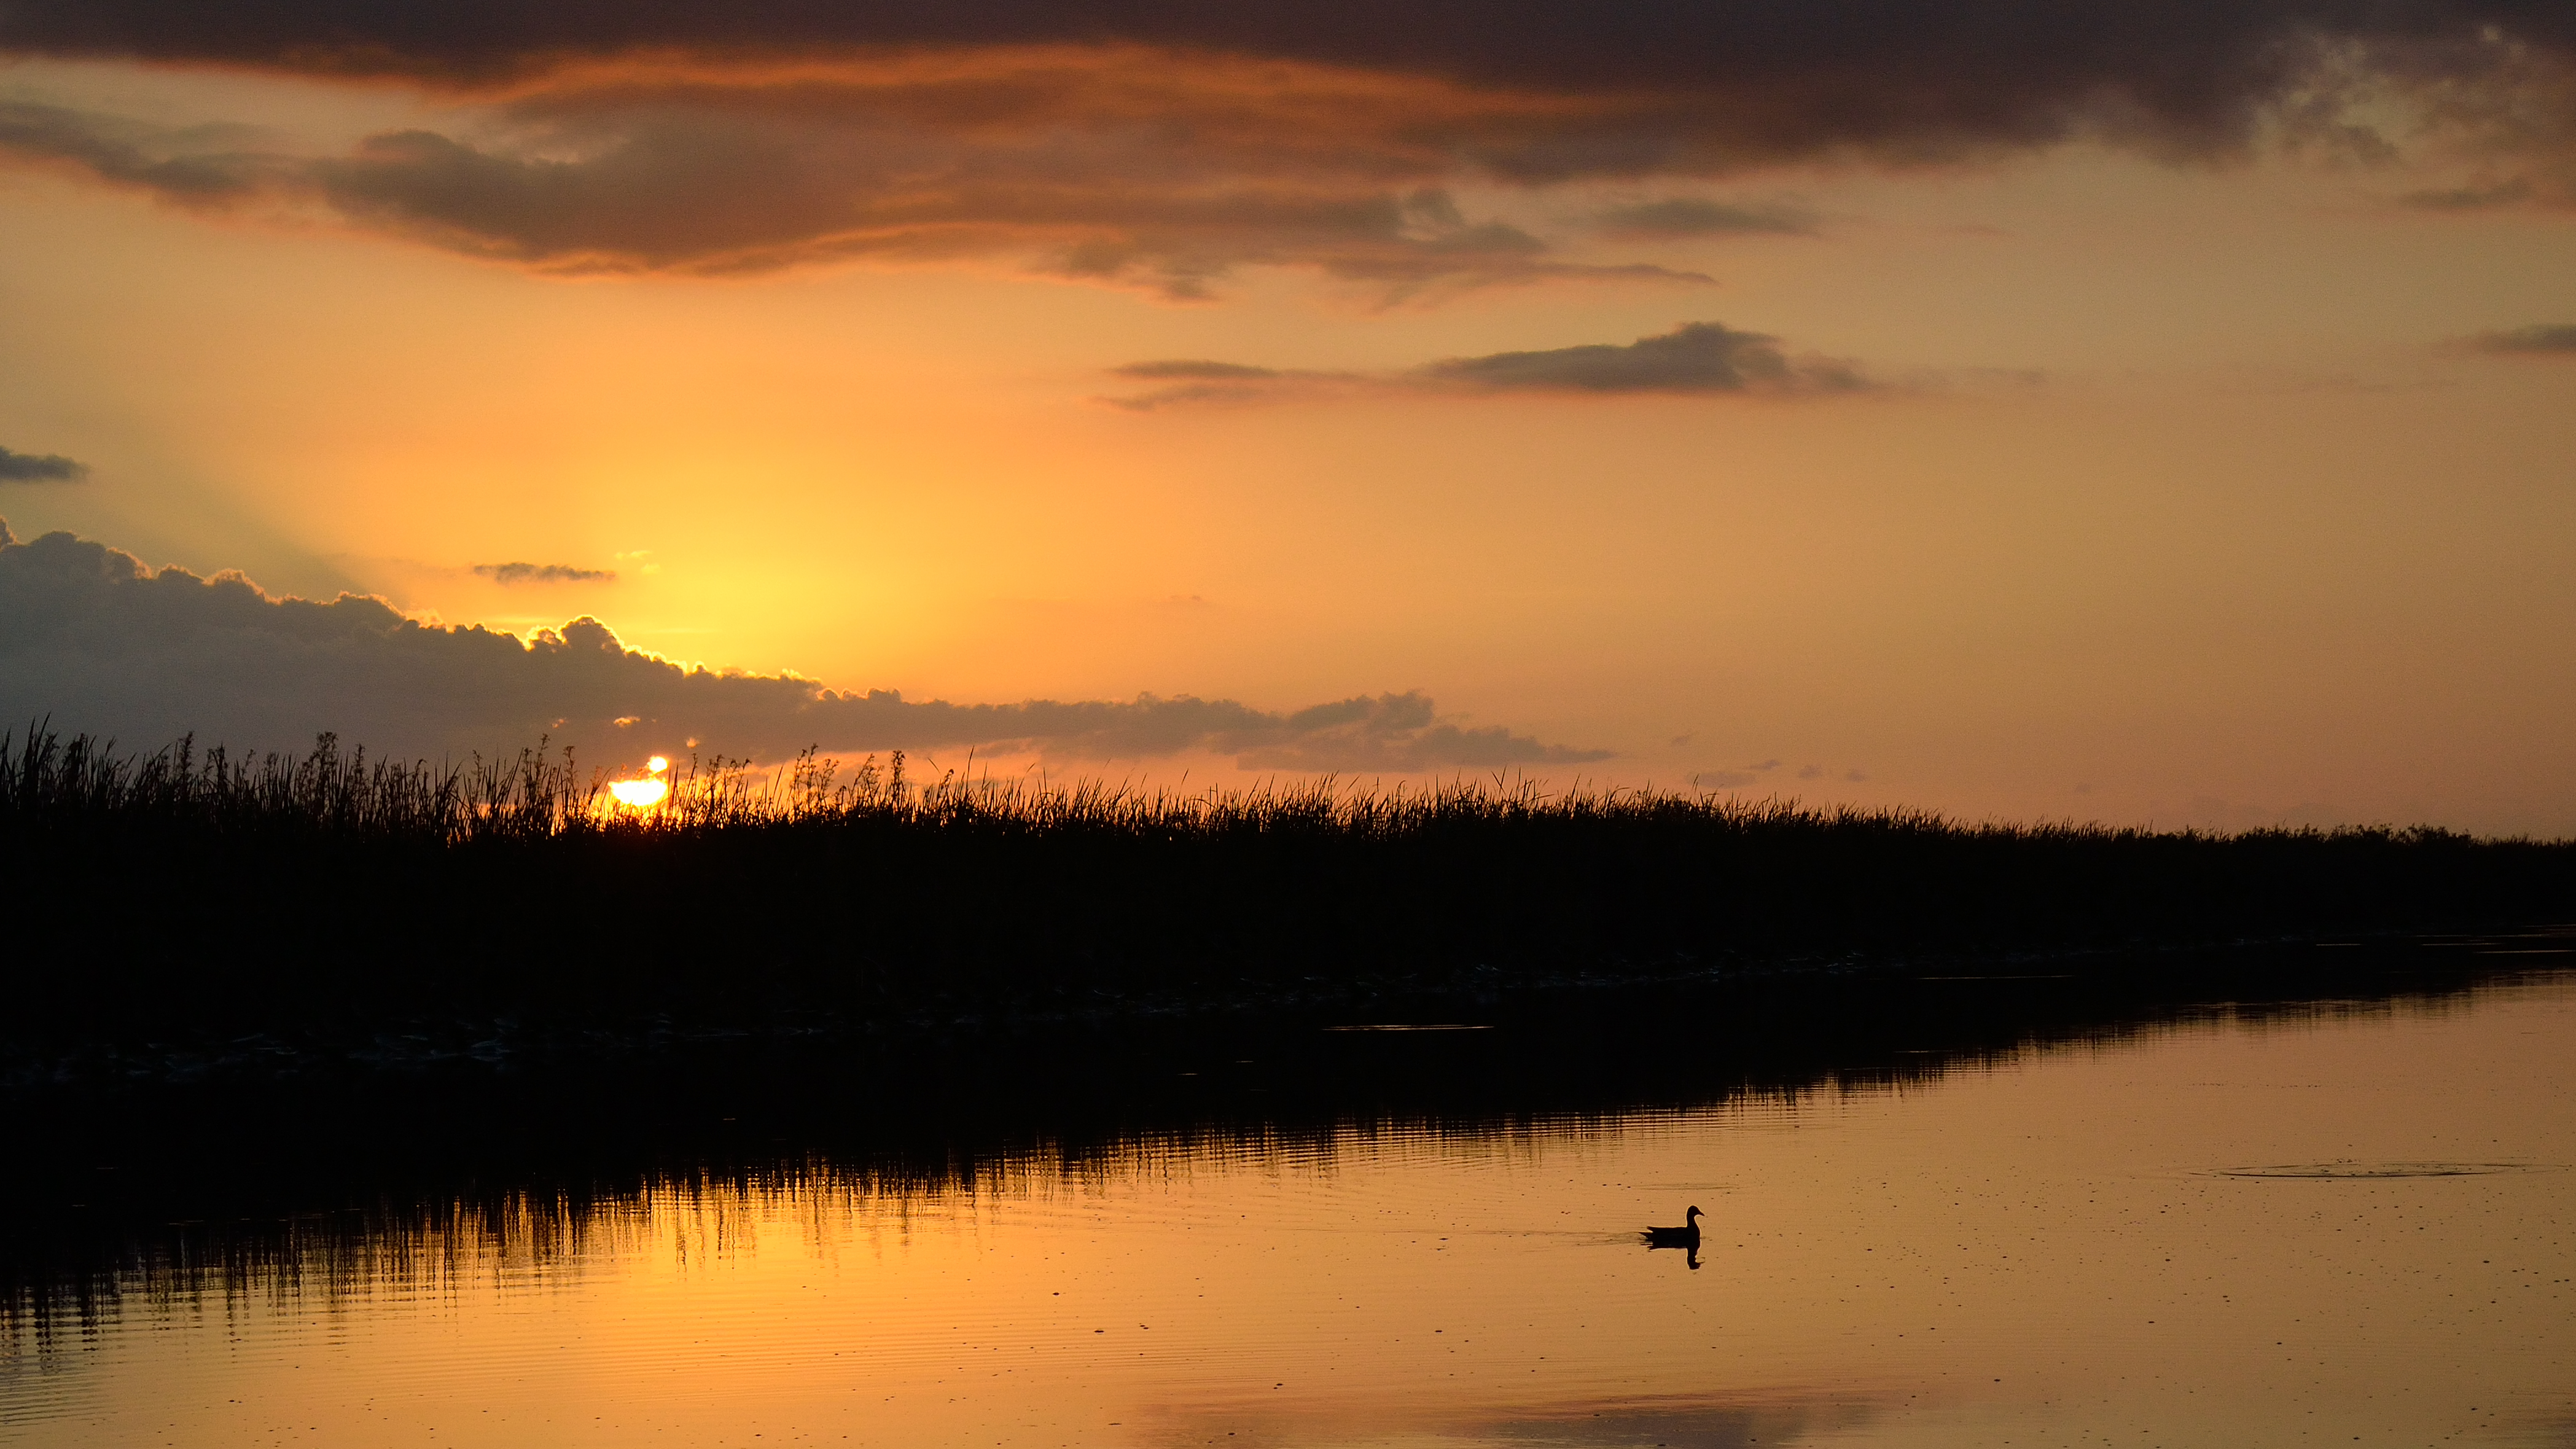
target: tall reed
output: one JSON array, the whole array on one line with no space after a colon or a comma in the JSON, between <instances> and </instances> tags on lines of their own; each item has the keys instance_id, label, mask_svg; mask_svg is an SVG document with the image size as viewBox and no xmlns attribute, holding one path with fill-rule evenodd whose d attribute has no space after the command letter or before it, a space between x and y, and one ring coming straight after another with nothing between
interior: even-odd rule
<instances>
[{"instance_id":1,"label":"tall reed","mask_svg":"<svg viewBox=\"0 0 2576 1449\"><path fill-rule=\"evenodd\" d=\"M0 875L16 892L1 983L23 1030L128 1017L196 1031L322 1014L373 1021L398 1012L527 1011L583 1020L660 1013L680 1021L810 1010L883 1021L925 1012L1111 1009L1154 1001L1267 1000L1300 993L1440 989L1861 960L1976 958L2284 936L2478 927L2576 916L2576 843L2481 839L2425 827L2166 832L2070 823L1958 822L1930 812L1490 779L1387 788L1333 778L1194 792L1102 782L911 776L901 754L847 765L812 752L773 770L721 758L680 762L663 801L640 811L613 802L607 774L546 746L440 764L377 759L323 735L306 755L235 756L186 741L147 755L39 728L0 742Z\"/></svg>"}]
</instances>

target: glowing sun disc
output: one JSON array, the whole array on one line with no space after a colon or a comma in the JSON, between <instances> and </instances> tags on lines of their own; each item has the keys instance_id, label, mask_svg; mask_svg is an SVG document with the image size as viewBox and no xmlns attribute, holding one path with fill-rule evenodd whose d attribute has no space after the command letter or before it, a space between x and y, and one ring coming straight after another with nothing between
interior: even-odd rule
<instances>
[{"instance_id":1,"label":"glowing sun disc","mask_svg":"<svg viewBox=\"0 0 2576 1449\"><path fill-rule=\"evenodd\" d=\"M620 804L637 809L648 808L661 802L669 792L668 782L658 778L639 779L610 782L608 789L613 798Z\"/></svg>"}]
</instances>

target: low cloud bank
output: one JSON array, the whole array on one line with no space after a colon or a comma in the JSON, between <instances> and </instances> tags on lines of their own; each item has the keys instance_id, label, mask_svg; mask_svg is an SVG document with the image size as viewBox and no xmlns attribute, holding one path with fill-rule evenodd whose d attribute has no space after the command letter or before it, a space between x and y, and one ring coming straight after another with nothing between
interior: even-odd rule
<instances>
[{"instance_id":1,"label":"low cloud bank","mask_svg":"<svg viewBox=\"0 0 2576 1449\"><path fill-rule=\"evenodd\" d=\"M33 455L16 453L0 447L0 482L64 482L77 481L87 476L89 470L86 465L72 459L56 455Z\"/></svg>"},{"instance_id":2,"label":"low cloud bank","mask_svg":"<svg viewBox=\"0 0 2576 1449\"><path fill-rule=\"evenodd\" d=\"M1582 763L1608 754L1553 745L1498 727L1469 728L1439 719L1432 701L1416 692L1355 697L1288 713L1190 697L968 705L909 701L892 691L838 692L804 679L687 668L623 646L608 626L584 617L526 641L484 628L427 626L374 599L345 594L330 603L268 596L238 573L203 578L177 567L153 570L131 555L61 532L18 543L0 523L0 729L48 717L56 730L111 734L128 747L153 748L186 734L239 749L301 749L322 729L381 753L431 757L515 751L545 735L604 763L696 739L705 751L774 761L812 744L837 753L984 748L1087 760L1163 757L1201 751L1234 755L1250 769L1403 772Z\"/></svg>"}]
</instances>

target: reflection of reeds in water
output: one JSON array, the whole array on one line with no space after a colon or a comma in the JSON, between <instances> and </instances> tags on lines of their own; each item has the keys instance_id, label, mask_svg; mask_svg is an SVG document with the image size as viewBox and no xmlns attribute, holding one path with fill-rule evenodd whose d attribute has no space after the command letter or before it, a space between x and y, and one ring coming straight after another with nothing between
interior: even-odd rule
<instances>
[{"instance_id":1,"label":"reflection of reeds in water","mask_svg":"<svg viewBox=\"0 0 2576 1449\"><path fill-rule=\"evenodd\" d=\"M1962 824L1920 810L1839 808L1656 791L1558 791L1494 780L1384 790L1329 780L1205 793L905 775L902 755L850 769L811 753L773 772L726 760L684 762L652 809L624 809L565 751L443 765L373 760L324 736L308 756L243 758L181 744L147 756L38 731L0 746L0 870L34 910L6 975L23 1030L264 1031L318 1017L382 1024L389 1015L601 1021L659 1014L678 1027L802 1010L884 1022L919 1014L1046 1014L1425 987L1443 989L1899 953L1987 955L2297 934L2425 929L2551 917L2576 905L2576 842L2485 841L2435 829L2262 830L2229 835L2060 824Z\"/></svg>"},{"instance_id":2,"label":"reflection of reeds in water","mask_svg":"<svg viewBox=\"0 0 2576 1449\"><path fill-rule=\"evenodd\" d=\"M1824 983L1766 982L1753 1000L1705 985L1665 992L1641 1021L1575 1020L1553 1011L1490 1032L1435 1038L1284 1030L1234 1038L1212 1054L1271 1059L1270 1088L1215 1098L1176 1085L1169 1040L1102 1038L1057 1056L1037 1048L978 1069L990 1099L980 1106L938 1089L941 1051L927 1046L869 1076L813 1070L769 1084L769 1116L746 1127L662 1126L616 1153L512 1136L575 1112L565 1081L534 1080L485 1100L356 1084L347 1102L305 1104L292 1086L247 1095L164 1093L149 1099L169 1135L112 1149L60 1099L70 1172L42 1169L23 1141L8 1163L22 1187L0 1206L0 1366L53 1359L130 1319L251 1318L529 1290L631 1266L687 1274L779 1239L792 1252L840 1248L1245 1174L1328 1183L1357 1168L1488 1166L1540 1170L1552 1154L1699 1130L1697 1125L1917 1089L1948 1075L2061 1053L2146 1048L2179 1034L2305 1030L2389 1016L2448 1016L2514 974L2479 967L2481 941L2392 945L2357 978L2316 983L2328 996L2255 1001L2234 977L2224 1006L2065 985L1977 987L1914 979L1877 1007ZM1069 1089L1103 1052L1165 1060L1147 1081L1088 1102ZM472 1143L479 1157L415 1147L438 1165L368 1159L350 1126L390 1123L412 1144ZM63 1200L115 1192L88 1165L108 1156L156 1178L66 1213ZM735 1060L687 1081L684 1096L732 1100L742 1077ZM2452 971L2397 984L2419 956L2447 961ZM618 1095L612 1114L652 1110Z\"/></svg>"},{"instance_id":3,"label":"reflection of reeds in water","mask_svg":"<svg viewBox=\"0 0 2576 1449\"><path fill-rule=\"evenodd\" d=\"M218 1316L230 1322L407 1302L434 1303L467 1294L541 1290L572 1275L612 1273L641 1263L684 1276L761 1247L766 1234L821 1256L855 1243L968 1224L995 1210L1093 1200L1139 1183L1168 1183L1238 1171L1328 1177L1342 1162L1428 1152L1450 1157L1535 1159L1547 1139L1578 1139L1621 1130L1613 1120L1587 1119L1458 1130L1421 1123L1373 1123L1288 1131L1157 1130L1082 1149L1051 1142L996 1148L934 1162L895 1159L854 1164L814 1158L741 1171L651 1175L619 1185L505 1191L258 1221L174 1223L74 1272L0 1274L0 1369L20 1360L46 1361L134 1317L147 1323Z\"/></svg>"}]
</instances>

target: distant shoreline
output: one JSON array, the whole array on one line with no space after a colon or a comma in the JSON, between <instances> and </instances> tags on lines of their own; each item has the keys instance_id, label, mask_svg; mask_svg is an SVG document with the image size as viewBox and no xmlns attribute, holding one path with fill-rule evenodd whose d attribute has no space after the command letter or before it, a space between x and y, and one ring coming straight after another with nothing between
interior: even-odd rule
<instances>
[{"instance_id":1,"label":"distant shoreline","mask_svg":"<svg viewBox=\"0 0 2576 1449\"><path fill-rule=\"evenodd\" d=\"M903 779L900 759L846 778L814 759L768 778L722 762L674 771L671 791L646 811L608 804L607 780L535 751L462 770L364 761L326 738L306 757L117 756L92 739L36 736L0 756L0 863L14 895L0 1046L18 1063L148 1048L218 1061L289 1041L372 1042L387 1063L474 1056L484 1022L555 1040L614 1039L620 1051L710 1033L920 1034L978 1022L1046 1023L1224 1011L1294 1011L1381 998L1457 999L1579 986L1941 966L1960 975L2244 943L2382 938L2576 920L2576 841L2484 840L2426 828L2156 832L2095 826L1963 824L1920 810L1830 808L1653 791L1553 794L1470 785L1388 793L1319 785L1199 794Z\"/></svg>"}]
</instances>

